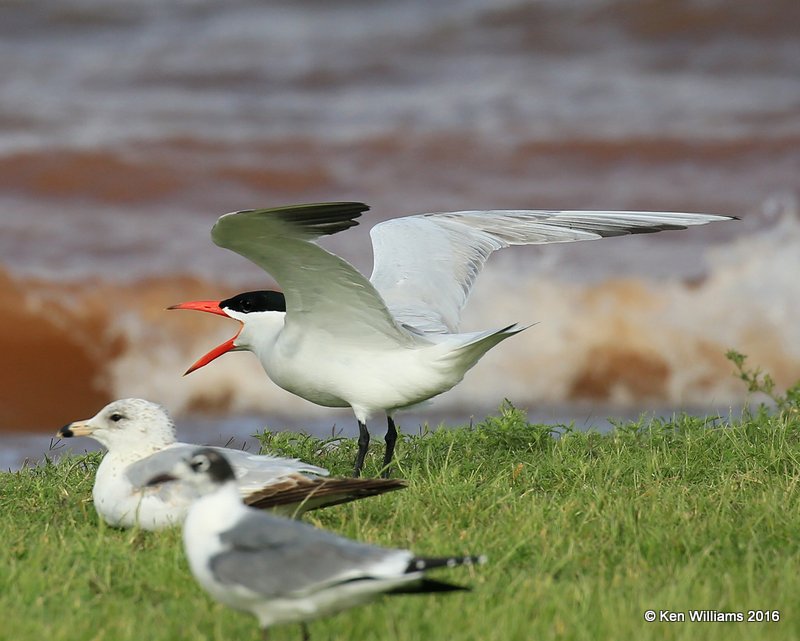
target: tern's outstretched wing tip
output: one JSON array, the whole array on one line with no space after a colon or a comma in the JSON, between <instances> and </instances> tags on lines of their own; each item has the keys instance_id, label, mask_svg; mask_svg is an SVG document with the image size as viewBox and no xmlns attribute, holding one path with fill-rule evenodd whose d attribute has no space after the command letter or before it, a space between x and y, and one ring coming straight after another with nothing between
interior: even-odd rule
<instances>
[{"instance_id":1,"label":"tern's outstretched wing tip","mask_svg":"<svg viewBox=\"0 0 800 641\"><path fill-rule=\"evenodd\" d=\"M225 247L226 237L252 222L265 218L276 220L286 223L305 233L311 239L340 232L357 225L356 219L365 211L369 210L369 206L360 202L332 202L303 204L261 209L250 209L227 213L220 217L212 229L212 240Z\"/></svg>"}]
</instances>

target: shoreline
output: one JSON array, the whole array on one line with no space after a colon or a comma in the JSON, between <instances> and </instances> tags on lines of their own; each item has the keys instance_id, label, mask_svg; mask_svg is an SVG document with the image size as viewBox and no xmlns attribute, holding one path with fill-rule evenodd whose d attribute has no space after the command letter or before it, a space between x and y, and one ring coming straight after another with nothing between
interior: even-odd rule
<instances>
[{"instance_id":1,"label":"shoreline","mask_svg":"<svg viewBox=\"0 0 800 641\"><path fill-rule=\"evenodd\" d=\"M321 438L336 436L355 438L358 432L355 420L345 413L331 418L311 417L290 419L285 416L267 416L250 414L241 414L205 416L193 414L178 417L175 422L179 440L204 445L227 446L257 451L260 445L254 435L268 428L275 432L289 431ZM741 409L735 410L732 406L670 408L665 406L630 408L608 405L574 405L526 410L520 406L532 424L559 425L574 425L575 431L589 431L608 432L618 421L633 421L643 416L651 418L667 418L684 413L691 416L733 418L741 415ZM52 431L0 432L0 472L14 472L26 466L36 466L47 457L56 458L66 454L79 454L103 449L91 438L57 439L55 426ZM478 423L499 413L496 407L461 415L450 412L419 412L400 414L397 427L402 433L419 435L426 424L432 431L441 426L449 429ZM385 426L383 417L371 422L373 439L382 439Z\"/></svg>"}]
</instances>

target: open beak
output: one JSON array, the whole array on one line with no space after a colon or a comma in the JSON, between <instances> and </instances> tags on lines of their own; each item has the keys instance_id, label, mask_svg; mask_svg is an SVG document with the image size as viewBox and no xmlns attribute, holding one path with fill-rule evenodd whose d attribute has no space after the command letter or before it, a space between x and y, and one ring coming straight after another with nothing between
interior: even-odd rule
<instances>
[{"instance_id":1,"label":"open beak","mask_svg":"<svg viewBox=\"0 0 800 641\"><path fill-rule=\"evenodd\" d=\"M184 374L185 376L208 364L217 358L228 352L236 349L234 342L241 331L241 326L239 330L232 338L213 349L199 359L192 365L187 370ZM192 301L171 306L168 310L184 309L207 312L223 316L227 318L231 318L220 306L220 301Z\"/></svg>"},{"instance_id":2,"label":"open beak","mask_svg":"<svg viewBox=\"0 0 800 641\"><path fill-rule=\"evenodd\" d=\"M77 421L64 426L57 431L56 437L61 438L70 438L76 436L90 436L95 429L86 421Z\"/></svg>"},{"instance_id":3,"label":"open beak","mask_svg":"<svg viewBox=\"0 0 800 641\"><path fill-rule=\"evenodd\" d=\"M169 310L184 310L182 309L206 312L228 317L228 316L220 306L220 301L209 300L205 301L192 301L174 305L167 308Z\"/></svg>"},{"instance_id":4,"label":"open beak","mask_svg":"<svg viewBox=\"0 0 800 641\"><path fill-rule=\"evenodd\" d=\"M239 331L235 336L210 351L199 359L192 365L188 368L184 375L185 376L208 364L217 358L228 352L236 349L234 342L238 335Z\"/></svg>"}]
</instances>

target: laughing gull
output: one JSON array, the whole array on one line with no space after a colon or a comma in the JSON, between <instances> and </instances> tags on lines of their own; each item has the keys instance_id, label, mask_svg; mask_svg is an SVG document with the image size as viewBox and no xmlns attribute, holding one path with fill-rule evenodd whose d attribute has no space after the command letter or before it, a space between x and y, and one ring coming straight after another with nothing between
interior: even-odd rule
<instances>
[{"instance_id":1,"label":"laughing gull","mask_svg":"<svg viewBox=\"0 0 800 641\"><path fill-rule=\"evenodd\" d=\"M116 527L132 527L136 525L146 530L156 530L182 522L191 503L198 495L190 485L172 484L157 488L147 487L147 480L169 470L195 450L197 445L177 442L174 425L165 408L143 399L125 399L112 402L90 419L74 422L61 428L57 433L58 437L89 436L101 443L108 450L97 470L93 490L94 505L99 515L109 524ZM247 505L264 509L272 509L287 515L299 515L308 510L347 502L404 487L404 482L379 479L326 478L328 470L298 460L265 455L255 455L231 448L211 448L226 455L235 472L237 490Z\"/></svg>"},{"instance_id":2,"label":"laughing gull","mask_svg":"<svg viewBox=\"0 0 800 641\"><path fill-rule=\"evenodd\" d=\"M191 485L201 497L191 505L183 527L184 546L192 573L203 588L216 600L230 607L252 613L264 631L275 624L300 623L370 601L383 594L400 594L465 590L469 588L427 578L425 574L428 569L484 562L485 558L472 556L435 558L418 557L406 550L383 548L354 541L299 522L275 516L249 508L242 503L231 466L218 449L201 448L186 460L178 462L170 472L153 478L150 483L155 486L174 483Z\"/></svg>"},{"instance_id":3,"label":"laughing gull","mask_svg":"<svg viewBox=\"0 0 800 641\"><path fill-rule=\"evenodd\" d=\"M488 350L525 328L515 324L480 332L459 333L460 316L477 275L492 252L513 245L559 243L679 229L733 218L728 216L667 212L496 210L422 214L382 222L371 229L374 258L373 272L369 280L348 263L312 242L317 238L349 229L368 206L360 202L299 205L229 213L219 218L211 233L214 243L242 255L271 274L284 291L247 292L222 301L194 301L170 307L208 312L236 319L242 325L236 335L198 360L186 373L192 372L229 351L248 350L256 354L268 376L280 387L314 403L330 407L351 407L359 424L359 448L353 475L360 475L369 442L367 422L376 412L386 412L388 422L383 470L387 476L397 436L393 413L430 399L454 387Z\"/></svg>"}]
</instances>

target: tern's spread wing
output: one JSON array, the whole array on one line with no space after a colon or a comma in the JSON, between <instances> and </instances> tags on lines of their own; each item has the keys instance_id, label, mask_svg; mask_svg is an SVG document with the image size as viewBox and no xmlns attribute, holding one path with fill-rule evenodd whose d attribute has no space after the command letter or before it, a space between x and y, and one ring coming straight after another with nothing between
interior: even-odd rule
<instances>
[{"instance_id":1,"label":"tern's spread wing","mask_svg":"<svg viewBox=\"0 0 800 641\"><path fill-rule=\"evenodd\" d=\"M261 267L273 276L283 290L287 307L286 329L294 326L302 330L317 329L325 332L333 338L353 338L363 342L409 343L411 339L395 322L381 297L368 280L347 262L316 245L313 240L321 236L335 233L356 225L355 219L369 207L360 203L327 203L235 212L221 217L212 229L212 240L218 245L238 253Z\"/></svg>"},{"instance_id":2,"label":"tern's spread wing","mask_svg":"<svg viewBox=\"0 0 800 641\"><path fill-rule=\"evenodd\" d=\"M226 550L212 557L209 562L211 572L218 582L233 586L242 586L269 598L312 593L329 586L354 580L387 577L404 573L412 557L408 551L386 549L349 540L295 521L280 519L260 512L251 512L219 537Z\"/></svg>"},{"instance_id":3,"label":"tern's spread wing","mask_svg":"<svg viewBox=\"0 0 800 641\"><path fill-rule=\"evenodd\" d=\"M466 302L472 286L484 263L493 251L513 245L556 243L598 239L603 237L674 230L732 218L725 216L684 213L617 211L470 211L424 214L390 220L377 225L371 231L374 254L374 268L370 280L397 321L425 332L454 332L458 330L461 310Z\"/></svg>"}]
</instances>

